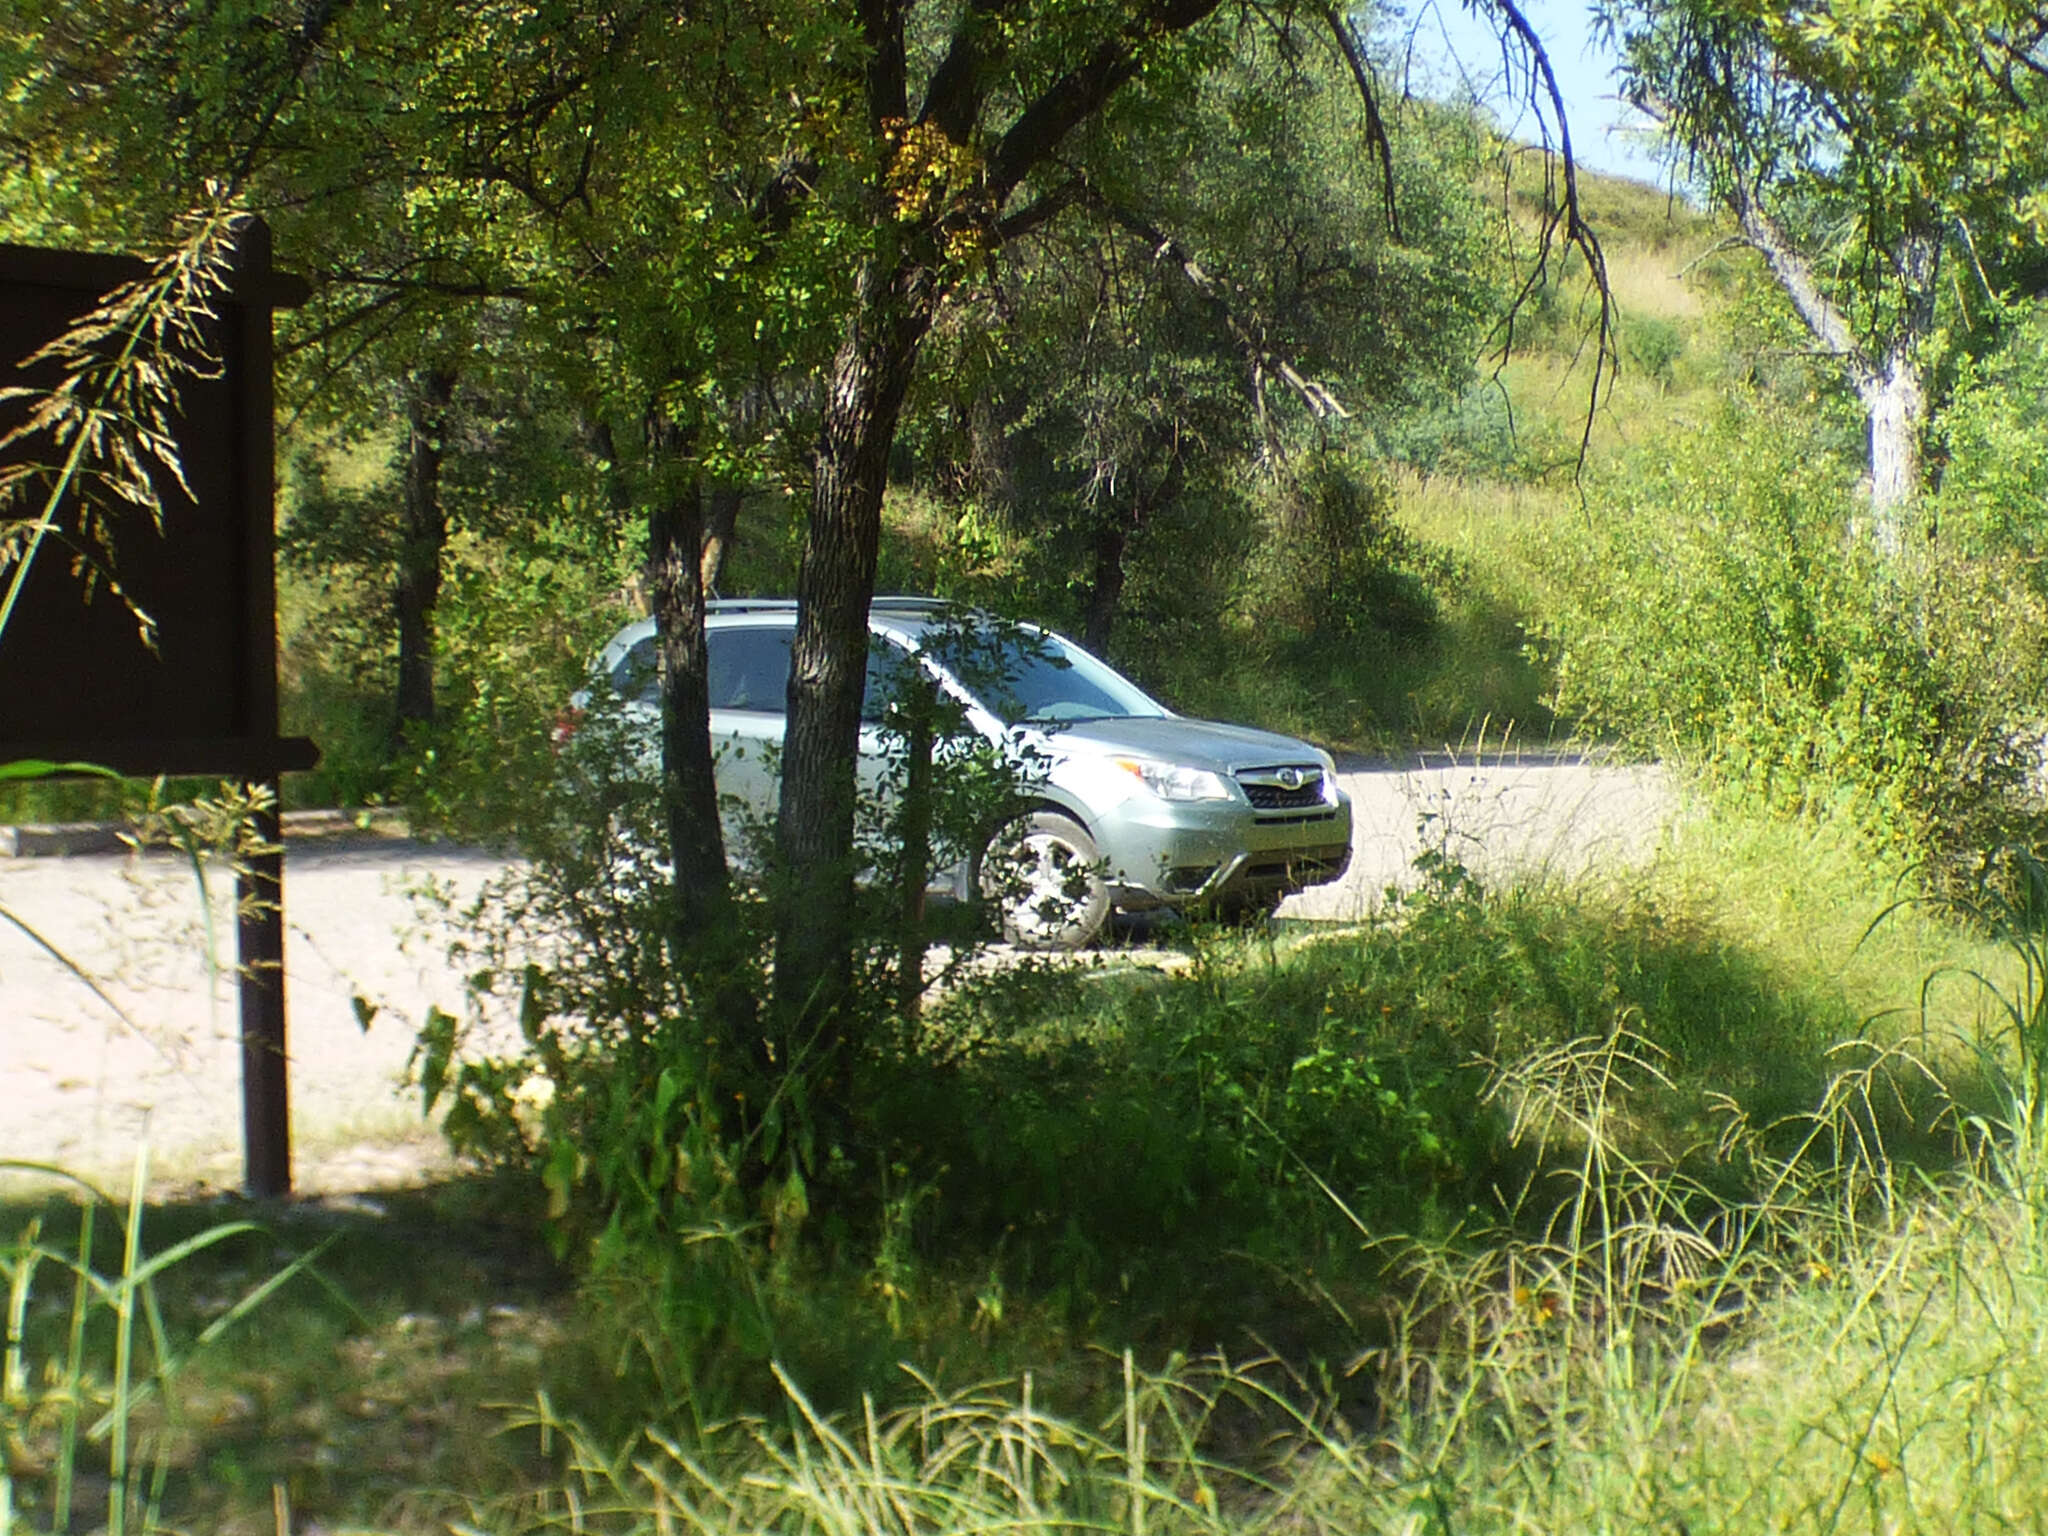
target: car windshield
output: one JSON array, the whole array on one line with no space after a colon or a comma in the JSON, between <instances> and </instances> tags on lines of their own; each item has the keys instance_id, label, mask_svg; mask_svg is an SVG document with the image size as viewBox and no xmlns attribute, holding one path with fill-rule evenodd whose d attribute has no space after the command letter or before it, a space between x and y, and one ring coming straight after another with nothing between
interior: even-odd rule
<instances>
[{"instance_id":1,"label":"car windshield","mask_svg":"<svg viewBox=\"0 0 2048 1536\"><path fill-rule=\"evenodd\" d=\"M966 643L932 645L958 680L1006 725L1070 722L1115 717L1161 717L1170 713L1124 677L1088 653L1053 634L1022 627L975 627L957 639Z\"/></svg>"}]
</instances>

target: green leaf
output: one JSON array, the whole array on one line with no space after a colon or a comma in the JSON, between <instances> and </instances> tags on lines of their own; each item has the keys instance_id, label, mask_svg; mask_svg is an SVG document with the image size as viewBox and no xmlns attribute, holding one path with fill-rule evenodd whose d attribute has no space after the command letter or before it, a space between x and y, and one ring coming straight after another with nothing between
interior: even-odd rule
<instances>
[{"instance_id":1,"label":"green leaf","mask_svg":"<svg viewBox=\"0 0 2048 1536\"><path fill-rule=\"evenodd\" d=\"M542 1181L548 1195L547 1217L557 1222L567 1215L581 1160L573 1143L567 1140L558 1140L551 1147L548 1160L542 1171Z\"/></svg>"},{"instance_id":2,"label":"green leaf","mask_svg":"<svg viewBox=\"0 0 2048 1536\"><path fill-rule=\"evenodd\" d=\"M524 967L520 1008L520 1027L523 1038L530 1044L538 1044L541 1026L550 1013L545 994L545 972L538 964L529 963Z\"/></svg>"},{"instance_id":3,"label":"green leaf","mask_svg":"<svg viewBox=\"0 0 2048 1536\"><path fill-rule=\"evenodd\" d=\"M457 1019L438 1007L430 1007L414 1053L418 1063L424 1113L430 1113L447 1086L449 1070L454 1054Z\"/></svg>"},{"instance_id":4,"label":"green leaf","mask_svg":"<svg viewBox=\"0 0 2048 1536\"><path fill-rule=\"evenodd\" d=\"M83 775L118 780L123 776L112 769L99 765L76 761L58 762L42 759L22 759L0 764L0 782L45 778L63 775Z\"/></svg>"}]
</instances>

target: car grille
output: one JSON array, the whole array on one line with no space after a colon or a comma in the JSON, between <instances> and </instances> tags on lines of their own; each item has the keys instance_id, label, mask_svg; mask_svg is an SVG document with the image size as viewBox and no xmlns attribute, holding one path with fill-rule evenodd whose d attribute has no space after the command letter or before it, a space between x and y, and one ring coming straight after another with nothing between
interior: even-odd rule
<instances>
[{"instance_id":1,"label":"car grille","mask_svg":"<svg viewBox=\"0 0 2048 1536\"><path fill-rule=\"evenodd\" d=\"M1325 777L1320 765L1285 765L1242 770L1235 776L1253 807L1260 812L1298 811L1326 805Z\"/></svg>"}]
</instances>

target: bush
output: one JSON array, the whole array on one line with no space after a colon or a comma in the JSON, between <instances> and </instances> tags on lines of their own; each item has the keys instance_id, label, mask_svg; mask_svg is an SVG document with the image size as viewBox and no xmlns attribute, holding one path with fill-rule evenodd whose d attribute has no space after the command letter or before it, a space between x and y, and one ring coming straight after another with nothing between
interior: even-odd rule
<instances>
[{"instance_id":1,"label":"bush","mask_svg":"<svg viewBox=\"0 0 2048 1536\"><path fill-rule=\"evenodd\" d=\"M2048 533L2041 511L2048 502L2048 427L2042 407L2048 399L2048 307L2039 306L2013 319L1997 351L1986 358L1960 358L1951 395L1940 416L1935 453L1941 468L1940 486L1931 508L1943 538L1974 554L2019 556L2035 590L2047 588L2039 558Z\"/></svg>"},{"instance_id":2,"label":"bush","mask_svg":"<svg viewBox=\"0 0 2048 1536\"><path fill-rule=\"evenodd\" d=\"M1490 379L1473 382L1455 400L1428 411L1415 413L1382 430L1388 456L1426 476L1456 476L1491 479L1514 484L1538 484L1559 467L1574 464L1577 452L1576 426L1551 414L1519 412L1501 381Z\"/></svg>"},{"instance_id":3,"label":"bush","mask_svg":"<svg viewBox=\"0 0 2048 1536\"><path fill-rule=\"evenodd\" d=\"M1666 388L1674 383L1676 365L1686 351L1685 335L1676 323L1661 316L1645 314L1625 317L1620 330L1620 344L1624 358L1634 371Z\"/></svg>"},{"instance_id":4,"label":"bush","mask_svg":"<svg viewBox=\"0 0 2048 1536\"><path fill-rule=\"evenodd\" d=\"M1271 532L1255 553L1243 605L1258 627L1290 633L1329 648L1417 642L1427 635L1437 618L1434 597L1416 572L1418 552L1392 519L1392 497L1380 477L1326 454L1311 457L1296 475L1276 485L1268 514Z\"/></svg>"},{"instance_id":5,"label":"bush","mask_svg":"<svg viewBox=\"0 0 2048 1536\"><path fill-rule=\"evenodd\" d=\"M1714 781L1794 813L1841 808L1876 840L1950 870L1972 853L2032 830L2038 813L2030 777L2038 750L2044 608L2001 558L1930 546L1886 567L1848 533L1860 508L1842 467L1812 450L1799 424L1768 409L1739 410L1596 494L1585 535L1556 550L1562 600L1546 640L1556 648L1559 710L1647 754L1677 754Z\"/></svg>"},{"instance_id":6,"label":"bush","mask_svg":"<svg viewBox=\"0 0 2048 1536\"><path fill-rule=\"evenodd\" d=\"M1376 466L1324 450L1304 455L1279 475L1262 475L1229 500L1198 544L1205 558L1191 562L1182 544L1148 543L1135 559L1110 658L1179 709L1301 733L1327 741L1355 742L1415 726L1415 689L1430 669L1445 633L1438 597L1455 575L1399 528L1393 517L1394 496Z\"/></svg>"},{"instance_id":7,"label":"bush","mask_svg":"<svg viewBox=\"0 0 2048 1536\"><path fill-rule=\"evenodd\" d=\"M969 964L993 927L977 903L923 911L930 871L957 863L1018 809L1015 770L984 743L955 736L960 714L925 692L923 714L937 739L921 800L924 856L910 855L909 750L902 744L859 806L857 859L863 862L853 999L813 1037L794 1032L766 1003L779 876L771 830L734 798L723 805L735 889L713 922L685 914L670 874L666 806L644 719L593 678L587 707L557 753L542 750L498 786L496 831L523 855L454 918L452 956L468 982L463 1016L435 1009L421 1031L413 1066L428 1106L445 1105L444 1132L467 1160L532 1178L544 1191L556 1255L572 1259L594 1302L598 1325L655 1400L705 1419L766 1388L770 1360L790 1360L819 1305L794 1279L855 1252L863 1276L872 1249L888 1250L901 1215L865 1075L888 1076L894 1020L916 1037L923 990ZM985 628L929 634L958 676L989 665ZM859 1283L851 1287L857 1316L827 1331L842 1355L887 1332ZM879 731L907 744L919 702L900 674Z\"/></svg>"}]
</instances>

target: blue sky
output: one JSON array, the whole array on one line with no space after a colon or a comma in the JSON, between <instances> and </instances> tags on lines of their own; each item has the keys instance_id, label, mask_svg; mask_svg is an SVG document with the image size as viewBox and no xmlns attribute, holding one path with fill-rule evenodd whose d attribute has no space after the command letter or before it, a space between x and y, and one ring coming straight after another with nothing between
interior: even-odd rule
<instances>
[{"instance_id":1,"label":"blue sky","mask_svg":"<svg viewBox=\"0 0 2048 1536\"><path fill-rule=\"evenodd\" d=\"M1582 163L1594 169L1662 184L1657 162L1630 130L1643 122L1617 99L1613 53L1594 44L1590 9L1584 0L1520 0L1522 11L1543 40L1563 96L1575 154ZM1535 140L1538 126L1524 104L1513 101L1494 26L1458 0L1407 0L1380 8L1377 35L1384 43L1414 37L1412 86L1420 95L1453 96L1469 91L1492 108L1504 129L1514 137Z\"/></svg>"}]
</instances>

